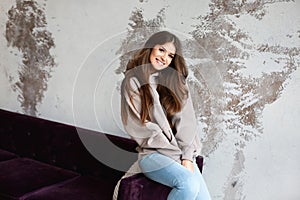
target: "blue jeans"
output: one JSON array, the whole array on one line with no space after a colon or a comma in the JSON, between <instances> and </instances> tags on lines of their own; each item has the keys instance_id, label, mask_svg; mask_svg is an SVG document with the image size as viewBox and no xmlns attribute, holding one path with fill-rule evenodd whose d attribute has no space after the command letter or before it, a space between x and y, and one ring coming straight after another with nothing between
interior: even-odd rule
<instances>
[{"instance_id":1,"label":"blue jeans","mask_svg":"<svg viewBox=\"0 0 300 200\"><path fill-rule=\"evenodd\" d=\"M172 188L172 189L168 196L168 200L211 200L206 184L202 176L196 163L194 161L194 172L192 172L183 166L179 163L168 157L159 153L152 153L142 158L139 163L141 169L145 176L155 181L168 186Z\"/></svg>"}]
</instances>

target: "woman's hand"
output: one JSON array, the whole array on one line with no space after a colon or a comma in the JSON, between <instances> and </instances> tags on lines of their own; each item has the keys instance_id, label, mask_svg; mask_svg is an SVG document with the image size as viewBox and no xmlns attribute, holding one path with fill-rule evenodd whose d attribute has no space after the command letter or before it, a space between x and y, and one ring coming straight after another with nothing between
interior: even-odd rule
<instances>
[{"instance_id":1,"label":"woman's hand","mask_svg":"<svg viewBox=\"0 0 300 200\"><path fill-rule=\"evenodd\" d=\"M188 160L182 160L181 164L185 167L192 172L194 172L194 166L192 161Z\"/></svg>"}]
</instances>

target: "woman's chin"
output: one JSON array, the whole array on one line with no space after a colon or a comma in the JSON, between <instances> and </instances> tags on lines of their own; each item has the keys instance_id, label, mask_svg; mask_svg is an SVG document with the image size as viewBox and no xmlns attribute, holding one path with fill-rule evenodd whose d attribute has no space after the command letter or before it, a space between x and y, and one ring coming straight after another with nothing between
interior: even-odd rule
<instances>
[{"instance_id":1,"label":"woman's chin","mask_svg":"<svg viewBox=\"0 0 300 200\"><path fill-rule=\"evenodd\" d=\"M163 69L167 68L167 66L157 65L153 65L153 68L157 71L163 70Z\"/></svg>"}]
</instances>

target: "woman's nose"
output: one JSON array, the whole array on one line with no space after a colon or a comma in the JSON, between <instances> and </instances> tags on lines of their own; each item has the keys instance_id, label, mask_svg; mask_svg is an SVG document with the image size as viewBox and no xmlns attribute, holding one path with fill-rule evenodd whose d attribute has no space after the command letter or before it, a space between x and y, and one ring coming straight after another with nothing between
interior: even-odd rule
<instances>
[{"instance_id":1,"label":"woman's nose","mask_svg":"<svg viewBox=\"0 0 300 200\"><path fill-rule=\"evenodd\" d=\"M163 61L166 61L167 57L167 54L165 52L161 57Z\"/></svg>"}]
</instances>

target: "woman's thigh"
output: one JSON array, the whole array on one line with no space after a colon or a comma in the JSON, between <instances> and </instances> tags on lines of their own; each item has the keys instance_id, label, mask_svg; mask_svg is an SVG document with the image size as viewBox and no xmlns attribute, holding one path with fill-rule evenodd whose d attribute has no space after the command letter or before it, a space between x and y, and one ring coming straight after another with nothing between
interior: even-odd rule
<instances>
[{"instance_id":1,"label":"woman's thigh","mask_svg":"<svg viewBox=\"0 0 300 200\"><path fill-rule=\"evenodd\" d=\"M179 184L186 181L190 181L195 178L195 174L183 166L179 163L168 157L159 153L153 153L144 157L139 163L143 173L149 178L155 181L171 187L177 186Z\"/></svg>"}]
</instances>

